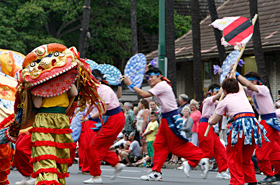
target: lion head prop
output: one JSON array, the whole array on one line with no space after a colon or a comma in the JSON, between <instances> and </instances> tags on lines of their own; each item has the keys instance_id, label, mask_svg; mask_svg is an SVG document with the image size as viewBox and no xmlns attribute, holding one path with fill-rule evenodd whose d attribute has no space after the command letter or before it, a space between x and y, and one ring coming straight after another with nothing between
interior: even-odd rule
<instances>
[{"instance_id":1,"label":"lion head prop","mask_svg":"<svg viewBox=\"0 0 280 185\"><path fill-rule=\"evenodd\" d=\"M78 97L70 99L70 104L66 111L67 115L71 116L73 115L73 111L78 105L81 110L85 109L87 105L96 106L100 113L100 117L101 119L104 111L104 103L97 93L97 87L100 85L92 75L88 64L82 59L80 57L75 47L68 48L62 44L52 43L51 44L43 45L36 48L28 54L23 62L23 69L16 75L19 82L16 95L15 110L16 115L15 122L17 122L16 126L22 129L31 126L35 116L34 107L32 100L32 96L51 97L57 96L69 90L74 82L79 90ZM12 137L16 137L12 132Z\"/></svg>"}]
</instances>

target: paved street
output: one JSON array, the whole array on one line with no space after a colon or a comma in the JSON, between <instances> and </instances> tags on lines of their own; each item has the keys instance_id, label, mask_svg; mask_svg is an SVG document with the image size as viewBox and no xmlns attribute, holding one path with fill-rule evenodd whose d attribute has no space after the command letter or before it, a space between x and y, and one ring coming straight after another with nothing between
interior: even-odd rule
<instances>
[{"instance_id":1,"label":"paved street","mask_svg":"<svg viewBox=\"0 0 280 185\"><path fill-rule=\"evenodd\" d=\"M214 178L218 172L209 172L208 178L205 180L200 177L201 171L199 170L191 170L191 177L187 178L184 174L182 170L168 169L162 169L163 177L163 182L157 182L141 181L140 176L148 173L149 168L132 167L128 167L124 169L122 173L114 180L110 180L114 170L112 167L103 165L102 168L103 173L102 176L103 184L126 185L142 185L143 183L151 185L155 184L159 185L168 184L177 184L200 185L205 185L203 184L212 185L225 185L229 184L229 180L222 180ZM84 175L78 174L78 165L74 164L70 169L70 176L65 183L68 185L82 185L84 180L88 179L92 176L88 175ZM8 178L11 184L14 185L16 181L22 180L22 177L18 171L12 171ZM262 175L257 175L257 179L260 180L265 177Z\"/></svg>"}]
</instances>

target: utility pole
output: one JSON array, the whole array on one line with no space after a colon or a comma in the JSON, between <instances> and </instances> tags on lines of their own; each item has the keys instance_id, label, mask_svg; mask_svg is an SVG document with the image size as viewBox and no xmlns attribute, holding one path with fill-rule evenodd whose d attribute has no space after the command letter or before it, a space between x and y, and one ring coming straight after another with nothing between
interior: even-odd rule
<instances>
[{"instance_id":1,"label":"utility pole","mask_svg":"<svg viewBox=\"0 0 280 185\"><path fill-rule=\"evenodd\" d=\"M159 67L161 71L163 76L166 76L165 71L165 57L166 53L165 38L165 0L159 0L159 37L158 52L159 56L158 57L158 61Z\"/></svg>"}]
</instances>

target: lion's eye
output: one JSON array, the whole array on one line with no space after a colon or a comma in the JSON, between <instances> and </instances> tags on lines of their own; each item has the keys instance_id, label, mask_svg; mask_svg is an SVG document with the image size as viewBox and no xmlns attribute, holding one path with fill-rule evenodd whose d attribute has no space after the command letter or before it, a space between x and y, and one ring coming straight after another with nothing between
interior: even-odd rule
<instances>
[{"instance_id":1,"label":"lion's eye","mask_svg":"<svg viewBox=\"0 0 280 185\"><path fill-rule=\"evenodd\" d=\"M58 57L59 56L59 52L55 52L54 55L56 57Z\"/></svg>"},{"instance_id":2,"label":"lion's eye","mask_svg":"<svg viewBox=\"0 0 280 185\"><path fill-rule=\"evenodd\" d=\"M34 63L33 61L30 65L31 67L35 67L36 65L35 61Z\"/></svg>"}]
</instances>

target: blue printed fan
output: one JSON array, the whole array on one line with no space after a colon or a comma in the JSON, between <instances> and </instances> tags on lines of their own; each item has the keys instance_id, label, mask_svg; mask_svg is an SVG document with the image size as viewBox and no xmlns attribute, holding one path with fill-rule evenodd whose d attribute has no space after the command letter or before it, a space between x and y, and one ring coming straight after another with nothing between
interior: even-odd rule
<instances>
[{"instance_id":1,"label":"blue printed fan","mask_svg":"<svg viewBox=\"0 0 280 185\"><path fill-rule=\"evenodd\" d=\"M109 85L118 85L120 82L120 78L121 80L122 75L119 69L118 70L115 66L107 64L100 64L96 66L95 65L94 69L98 69L99 71L105 75L106 79L107 82L108 80Z\"/></svg>"},{"instance_id":2,"label":"blue printed fan","mask_svg":"<svg viewBox=\"0 0 280 185\"><path fill-rule=\"evenodd\" d=\"M144 54L140 53L138 54L136 54L130 58L125 67L124 72L124 76L128 77L131 81L136 87L140 88L142 84L145 72L146 62L146 58ZM134 92L134 91L132 88L128 87L130 90Z\"/></svg>"},{"instance_id":3,"label":"blue printed fan","mask_svg":"<svg viewBox=\"0 0 280 185\"><path fill-rule=\"evenodd\" d=\"M86 59L85 62L90 65L90 69L92 70L96 68L95 67L98 65L95 61L88 59Z\"/></svg>"},{"instance_id":4,"label":"blue printed fan","mask_svg":"<svg viewBox=\"0 0 280 185\"><path fill-rule=\"evenodd\" d=\"M214 74L218 73L218 72L222 73L220 75L220 83L222 84L223 81L229 73L231 69L231 65L236 63L237 60L239 56L240 52L240 50L235 50L233 51L227 56L222 65L222 68L221 68L217 65L215 65L213 66L214 70ZM242 60L240 60L238 65L242 67L242 66L244 63L244 61Z\"/></svg>"}]
</instances>

